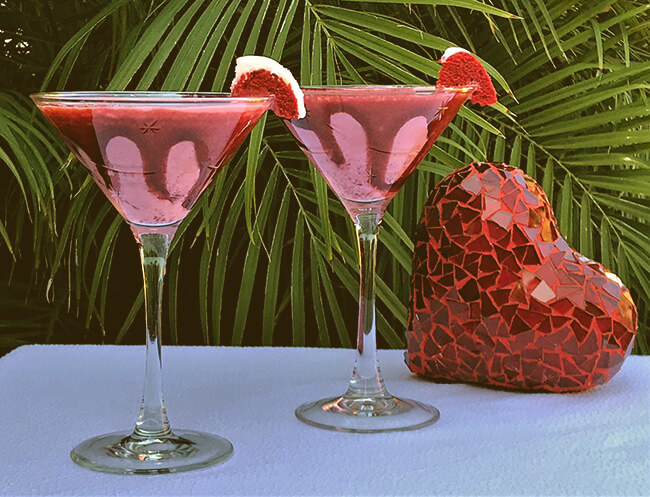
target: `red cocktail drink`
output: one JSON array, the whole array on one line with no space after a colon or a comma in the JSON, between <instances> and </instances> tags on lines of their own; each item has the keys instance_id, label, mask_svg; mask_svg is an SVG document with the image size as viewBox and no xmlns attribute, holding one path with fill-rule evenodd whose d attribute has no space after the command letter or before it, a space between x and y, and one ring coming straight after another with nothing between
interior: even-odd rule
<instances>
[{"instance_id":1,"label":"red cocktail drink","mask_svg":"<svg viewBox=\"0 0 650 497\"><path fill-rule=\"evenodd\" d=\"M377 213L380 220L387 206L467 99L472 90L459 91L454 89L436 91L432 88L402 87L328 87L303 89L307 114L305 118L285 122L307 156L342 202L354 220L359 213Z\"/></svg>"},{"instance_id":2,"label":"red cocktail drink","mask_svg":"<svg viewBox=\"0 0 650 497\"><path fill-rule=\"evenodd\" d=\"M381 376L376 356L375 271L378 228L387 206L473 91L471 87L454 88L369 86L304 88L305 118L285 120L285 124L298 141L304 152L344 205L356 226L360 260L360 294L356 360L347 392L341 396L306 403L296 408L296 415L300 420L317 427L341 431L366 433L416 429L432 424L440 417L436 408L416 401L394 397L387 390Z\"/></svg>"},{"instance_id":3,"label":"red cocktail drink","mask_svg":"<svg viewBox=\"0 0 650 497\"><path fill-rule=\"evenodd\" d=\"M139 246L143 272L146 326L146 364L145 383L140 413L134 430L105 434L81 442L71 452L72 460L84 467L98 471L122 474L149 474L185 471L209 466L225 460L232 454L232 444L222 437L192 430L171 430L162 395L161 332L161 304L165 263L171 238L200 195L272 103L271 98L234 98L217 94L164 93L149 92L118 93L96 92L36 94L32 98L110 201L129 224Z\"/></svg>"},{"instance_id":4,"label":"red cocktail drink","mask_svg":"<svg viewBox=\"0 0 650 497\"><path fill-rule=\"evenodd\" d=\"M220 168L224 165L268 107L268 99L228 99L210 104L187 101L151 104L123 102L50 102L39 104L40 109L57 129L68 146L87 169L96 183L115 207L136 232L152 232L151 228L175 225L184 219L192 206Z\"/></svg>"}]
</instances>

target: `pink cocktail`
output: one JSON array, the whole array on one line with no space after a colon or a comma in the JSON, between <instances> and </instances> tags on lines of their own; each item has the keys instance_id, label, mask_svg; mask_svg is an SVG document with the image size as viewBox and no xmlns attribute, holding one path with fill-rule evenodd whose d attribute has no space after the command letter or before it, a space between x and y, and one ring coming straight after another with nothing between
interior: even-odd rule
<instances>
[{"instance_id":1,"label":"pink cocktail","mask_svg":"<svg viewBox=\"0 0 650 497\"><path fill-rule=\"evenodd\" d=\"M357 87L329 87L304 89L307 117L284 122L298 141L307 156L342 202L353 219L360 213L377 213L380 220L387 206L456 114L472 90L443 89L436 91L432 88L361 86Z\"/></svg>"},{"instance_id":2,"label":"pink cocktail","mask_svg":"<svg viewBox=\"0 0 650 497\"><path fill-rule=\"evenodd\" d=\"M88 101L84 103L61 101L39 103L39 108L56 128L68 146L87 169L96 183L119 212L137 232L150 232L152 227L173 226L183 220L199 196L245 138L268 106L266 99L230 99L206 105L205 99L197 101L190 96L177 102L161 103Z\"/></svg>"},{"instance_id":3,"label":"pink cocktail","mask_svg":"<svg viewBox=\"0 0 650 497\"><path fill-rule=\"evenodd\" d=\"M360 263L360 294L356 360L347 392L341 396L306 403L296 408L296 415L300 420L317 427L341 431L366 433L416 429L432 424L440 417L436 408L416 401L394 397L387 390L381 376L376 356L375 281L376 248L378 227L389 203L421 161L473 91L472 87L448 88L397 86L338 86L304 88L304 101L307 113L305 119L285 120L286 125L312 163L342 202L357 228Z\"/></svg>"},{"instance_id":4,"label":"pink cocktail","mask_svg":"<svg viewBox=\"0 0 650 497\"><path fill-rule=\"evenodd\" d=\"M236 98L212 93L96 92L52 93L32 95L34 102L53 125L105 195L129 224L139 245L144 281L146 327L146 364L145 383L140 413L134 430L105 434L81 442L71 452L72 459L81 466L98 471L123 474L149 474L185 471L209 466L225 460L232 454L232 444L224 438L207 433L189 430L171 430L163 400L160 346L161 326L161 304L164 272L169 244L179 225L215 175L221 169L271 104L271 98Z\"/></svg>"}]
</instances>

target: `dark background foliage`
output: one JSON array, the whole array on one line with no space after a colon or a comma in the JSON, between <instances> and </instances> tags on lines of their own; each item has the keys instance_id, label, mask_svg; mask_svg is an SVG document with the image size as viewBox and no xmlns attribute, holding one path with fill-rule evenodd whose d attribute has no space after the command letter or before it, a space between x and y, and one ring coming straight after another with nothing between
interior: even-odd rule
<instances>
[{"instance_id":1,"label":"dark background foliage","mask_svg":"<svg viewBox=\"0 0 650 497\"><path fill-rule=\"evenodd\" d=\"M37 90L141 89L162 90L227 90L236 56L255 53L274 57L290 68L302 84L379 83L434 83L442 51L449 45L464 46L485 60L496 83L501 103L488 109L465 108L392 204L379 239L379 346L402 347L409 289L411 237L430 188L450 171L472 160L505 160L524 169L541 183L553 203L562 232L575 248L612 268L630 288L640 310L640 333L635 352L648 353L650 317L650 116L648 94L650 21L647 2L627 0L461 0L412 2L271 0L128 0L106 1L58 0L0 0L0 258L0 351L31 342L142 343L142 300L139 262L131 234L41 116L37 114L26 95ZM166 291L165 343L305 345L349 346L354 342L358 288L352 226L339 205L275 117L267 117L194 209L176 241L170 259Z\"/></svg>"}]
</instances>

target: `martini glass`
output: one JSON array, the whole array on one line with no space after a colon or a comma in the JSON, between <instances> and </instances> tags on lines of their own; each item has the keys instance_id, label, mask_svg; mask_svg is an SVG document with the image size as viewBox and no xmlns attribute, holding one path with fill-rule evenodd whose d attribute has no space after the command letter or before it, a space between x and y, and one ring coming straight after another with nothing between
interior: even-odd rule
<instances>
[{"instance_id":1,"label":"martini glass","mask_svg":"<svg viewBox=\"0 0 650 497\"><path fill-rule=\"evenodd\" d=\"M102 472L124 474L148 474L178 472L201 468L226 460L233 452L232 444L223 437L196 431L171 429L163 400L161 350L161 303L165 265L169 244L177 229L200 195L238 147L271 104L270 98L231 98L224 94L205 93L121 92L44 93L32 95L32 99L57 130L67 145L89 172L92 178L129 225L139 246L144 282L146 325L146 366L143 399L134 430L101 435L82 442L71 451L73 461L86 468Z\"/></svg>"},{"instance_id":2,"label":"martini glass","mask_svg":"<svg viewBox=\"0 0 650 497\"><path fill-rule=\"evenodd\" d=\"M376 249L378 228L387 206L473 91L472 87L445 88L402 86L333 86L304 88L306 118L284 122L314 166L320 173L343 204L356 226L360 261L360 294L356 358L348 390L344 395L306 403L295 409L296 416L305 423L322 428L340 431L369 433L418 429L436 422L440 415L436 408L416 401L394 397L386 390L376 356L375 284Z\"/></svg>"}]
</instances>

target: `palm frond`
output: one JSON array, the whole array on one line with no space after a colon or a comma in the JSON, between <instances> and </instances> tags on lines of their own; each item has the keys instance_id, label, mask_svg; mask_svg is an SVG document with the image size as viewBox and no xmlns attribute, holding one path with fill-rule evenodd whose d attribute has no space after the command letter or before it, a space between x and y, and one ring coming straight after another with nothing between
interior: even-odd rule
<instances>
[{"instance_id":1,"label":"palm frond","mask_svg":"<svg viewBox=\"0 0 650 497\"><path fill-rule=\"evenodd\" d=\"M631 289L639 308L640 334L636 351L650 353L650 229L650 119L648 95L650 21L647 2L632 0L499 0L335 1L263 0L132 0L80 6L74 0L61 0L55 13L31 2L11 2L10 31L4 45L16 91L0 90L0 166L10 176L0 228L0 246L15 258L14 268L29 267L25 281L35 281L37 305L58 305L50 335L62 337L62 323L95 330L91 335L111 342L139 342L139 331L132 325L143 317L137 259L127 230L25 95L34 89L104 89L227 90L235 56L261 53L281 60L305 85L353 83L432 84L438 75L440 53L450 45L465 46L477 52L497 85L501 104L486 108L464 108L390 206L380 238L378 284L378 331L383 345L401 346L409 291L412 236L430 188L446 174L472 160L507 161L522 168L542 185L553 205L562 231L570 244L614 270ZM358 291L358 270L353 228L344 210L274 116L260 122L247 143L205 193L179 231L170 254L166 299L172 343L336 345L349 346L354 341ZM41 318L33 317L14 328L29 330L22 337L0 333L8 344L40 338L32 332Z\"/></svg>"}]
</instances>

